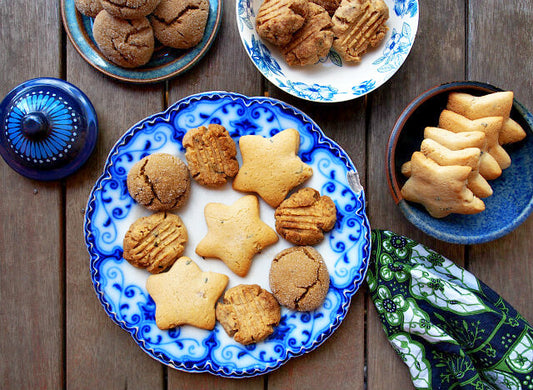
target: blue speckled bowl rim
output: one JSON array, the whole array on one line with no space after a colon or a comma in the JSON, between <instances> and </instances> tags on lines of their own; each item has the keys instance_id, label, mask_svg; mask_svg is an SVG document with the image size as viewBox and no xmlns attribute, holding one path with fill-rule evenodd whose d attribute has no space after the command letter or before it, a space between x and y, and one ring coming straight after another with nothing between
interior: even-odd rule
<instances>
[{"instance_id":1,"label":"blue speckled bowl rim","mask_svg":"<svg viewBox=\"0 0 533 390\"><path fill-rule=\"evenodd\" d=\"M396 176L395 157L395 152L398 140L407 120L416 109L430 98L442 93L465 88L472 88L487 92L495 92L502 91L502 89L487 83L475 81L456 81L438 85L429 89L414 99L402 112L394 125L389 137L386 153L386 174L389 187L392 197L408 221L425 233L435 238L449 243L466 245L486 243L502 237L514 230L528 218L533 211L533 197L519 215L517 215L512 224L503 226L499 229L480 235L463 236L459 237L436 229L431 225L420 219L416 215L411 212L412 205L403 198ZM514 99L513 106L520 114L527 123L532 130L533 128L533 117L523 105Z\"/></svg>"},{"instance_id":2,"label":"blue speckled bowl rim","mask_svg":"<svg viewBox=\"0 0 533 390\"><path fill-rule=\"evenodd\" d=\"M122 68L108 61L99 51L96 45L90 38L83 26L82 19L87 17L77 11L74 0L61 0L61 13L64 28L71 42L76 50L91 66L109 77L125 82L141 84L157 83L177 76L185 72L195 65L207 52L211 46L219 30L222 18L223 0L209 0L210 10L203 39L198 45L178 56L168 63L161 65L154 64L151 68L151 62L142 67L131 69Z\"/></svg>"},{"instance_id":3,"label":"blue speckled bowl rim","mask_svg":"<svg viewBox=\"0 0 533 390\"><path fill-rule=\"evenodd\" d=\"M361 238L367 242L362 246L364 255L359 273L359 279L354 281L351 286L344 289L343 294L346 299L340 308L342 312L338 315L327 331L323 333L310 348L301 348L298 352L288 351L286 357L277 361L275 365L264 369L256 368L252 371L234 372L227 372L220 368L216 371L211 363L199 367L195 365L188 367L183 363L172 361L164 354L155 352L149 349L142 340L137 337L137 328L128 326L125 322L119 320L104 296L102 291L99 287L97 271L91 266L91 278L97 297L107 314L114 322L131 335L137 345L150 356L161 363L178 370L193 373L210 373L222 377L239 379L252 377L265 374L274 371L293 358L315 350L335 332L346 316L351 303L352 298L364 282L368 268L371 249L370 225L366 211L366 198L362 188L358 195L361 204L359 209L362 219L362 225L367 229ZM305 123L310 123L312 127L309 131L318 133L322 142L329 144L350 171L357 172L355 166L345 151L334 141L326 136L316 123L308 116L298 109L278 99L267 97L250 97L237 93L221 91L211 91L188 96L174 103L164 111L152 115L138 122L122 135L109 152L102 174L96 182L89 196L85 210L84 223L84 233L86 245L91 258L90 264L95 263L99 256L90 251L95 239L90 228L91 222L92 204L95 199L95 193L100 190L102 182L110 177L108 166L113 155L117 154L120 147L133 137L136 132L141 131L146 123L153 123L159 118L169 118L172 111L178 111L187 107L192 101L207 98L230 98L236 100L242 100L248 107L255 102L266 103L279 107L297 117Z\"/></svg>"},{"instance_id":4,"label":"blue speckled bowl rim","mask_svg":"<svg viewBox=\"0 0 533 390\"><path fill-rule=\"evenodd\" d=\"M4 98L0 104L0 117L3 123L5 110L11 101L15 99L22 93L29 88L53 88L60 91L78 101L80 109L82 110L81 115L85 117L87 125L84 144L77 156L74 159L63 166L50 169L44 169L32 168L21 164L13 159L11 153L7 151L8 145L0 145L0 154L9 166L18 173L30 179L42 181L50 181L62 179L72 174L81 168L91 155L95 147L98 135L98 121L95 109L88 97L76 86L64 80L50 77L43 77L28 80L20 84L11 90ZM4 142L3 134L0 138Z\"/></svg>"}]
</instances>

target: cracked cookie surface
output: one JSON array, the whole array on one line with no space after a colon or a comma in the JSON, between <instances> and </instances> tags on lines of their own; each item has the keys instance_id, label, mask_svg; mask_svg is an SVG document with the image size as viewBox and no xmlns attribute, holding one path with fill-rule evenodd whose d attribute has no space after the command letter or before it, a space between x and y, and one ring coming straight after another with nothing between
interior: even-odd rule
<instances>
[{"instance_id":1,"label":"cracked cookie surface","mask_svg":"<svg viewBox=\"0 0 533 390\"><path fill-rule=\"evenodd\" d=\"M84 15L88 16L89 17L96 17L99 12L103 9L100 0L75 0L75 6L78 11Z\"/></svg>"},{"instance_id":2,"label":"cracked cookie surface","mask_svg":"<svg viewBox=\"0 0 533 390\"><path fill-rule=\"evenodd\" d=\"M223 297L223 301L218 303L216 307L216 317L230 337L232 337L238 342L245 345L261 341L273 333L274 329L279 323L281 319L281 310L278 303L271 293L263 289L258 284L248 285L241 284L227 290Z\"/></svg>"},{"instance_id":3,"label":"cracked cookie surface","mask_svg":"<svg viewBox=\"0 0 533 390\"><path fill-rule=\"evenodd\" d=\"M127 19L134 19L142 17L152 13L161 0L99 0L102 6L107 12L116 17Z\"/></svg>"},{"instance_id":4,"label":"cracked cookie surface","mask_svg":"<svg viewBox=\"0 0 533 390\"><path fill-rule=\"evenodd\" d=\"M237 174L239 167L236 157L237 151L236 145L229 133L223 126L216 124L209 124L208 127L202 126L188 131L185 135L182 143L186 150L185 156L192 176L199 184L211 187L217 187L225 184L228 178L233 177Z\"/></svg>"},{"instance_id":5,"label":"cracked cookie surface","mask_svg":"<svg viewBox=\"0 0 533 390\"><path fill-rule=\"evenodd\" d=\"M161 0L161 1L150 17L155 36L163 45L179 49L186 49L194 47L202 40L205 30L209 13L209 0Z\"/></svg>"},{"instance_id":6,"label":"cracked cookie surface","mask_svg":"<svg viewBox=\"0 0 533 390\"><path fill-rule=\"evenodd\" d=\"M146 64L150 59L154 50L154 37L152 28L147 18L144 17L132 20L128 20L115 17L103 9L96 17L93 24L93 35L98 47L104 56L110 61L120 66L127 68L134 68Z\"/></svg>"},{"instance_id":7,"label":"cracked cookie surface","mask_svg":"<svg viewBox=\"0 0 533 390\"><path fill-rule=\"evenodd\" d=\"M329 288L330 279L326 264L318 251L312 247L307 246L289 248L282 251L277 255L272 262L269 277L271 291L280 304L290 309L300 311L309 311L314 310L321 306L325 299Z\"/></svg>"},{"instance_id":8,"label":"cracked cookie surface","mask_svg":"<svg viewBox=\"0 0 533 390\"><path fill-rule=\"evenodd\" d=\"M160 211L176 209L183 205L189 197L191 182L189 171L185 163L177 157L164 153L156 153L145 157L133 166L127 176L127 184L128 190L133 199L141 205L153 211Z\"/></svg>"},{"instance_id":9,"label":"cracked cookie surface","mask_svg":"<svg viewBox=\"0 0 533 390\"><path fill-rule=\"evenodd\" d=\"M138 268L145 269L151 273L156 274L167 270L184 252L188 236L186 228L179 216L165 212L160 212L149 216L140 218L133 223L126 234L123 243L123 256L129 263Z\"/></svg>"}]
</instances>

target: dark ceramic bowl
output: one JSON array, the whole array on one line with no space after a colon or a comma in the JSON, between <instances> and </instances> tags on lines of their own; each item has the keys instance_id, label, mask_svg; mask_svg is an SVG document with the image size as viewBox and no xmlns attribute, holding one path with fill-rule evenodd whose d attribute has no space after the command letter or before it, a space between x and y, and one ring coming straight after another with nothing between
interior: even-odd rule
<instances>
[{"instance_id":1,"label":"dark ceramic bowl","mask_svg":"<svg viewBox=\"0 0 533 390\"><path fill-rule=\"evenodd\" d=\"M461 244L477 244L491 241L506 235L526 220L533 210L533 115L515 99L511 113L511 118L518 122L526 132L526 138L522 141L504 146L512 160L511 166L504 170L500 177L489 182L493 190L493 195L484 199L486 210L478 214L470 215L451 214L444 218L439 219L431 217L423 206L404 200L400 191L406 179L401 172L402 164L410 160L412 153L418 150L423 139L424 128L428 126L437 126L440 113L446 106L448 94L453 91L469 93L473 95L481 95L502 90L491 85L479 82L461 81L441 85L430 89L413 100L401 114L392 130L387 147L387 177L391 194L405 216L411 223L427 234L446 242Z\"/></svg>"}]
</instances>

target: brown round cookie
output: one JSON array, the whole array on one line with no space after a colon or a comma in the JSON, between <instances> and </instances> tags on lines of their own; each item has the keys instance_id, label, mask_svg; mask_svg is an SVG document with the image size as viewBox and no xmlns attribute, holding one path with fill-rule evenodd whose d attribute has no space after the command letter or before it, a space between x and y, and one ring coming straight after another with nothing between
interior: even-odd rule
<instances>
[{"instance_id":1,"label":"brown round cookie","mask_svg":"<svg viewBox=\"0 0 533 390\"><path fill-rule=\"evenodd\" d=\"M159 211L176 209L183 205L189 196L191 183L189 171L185 163L177 157L164 153L156 153L145 157L133 166L127 176L127 184L128 190L133 199L150 210Z\"/></svg>"},{"instance_id":2,"label":"brown round cookie","mask_svg":"<svg viewBox=\"0 0 533 390\"><path fill-rule=\"evenodd\" d=\"M186 150L185 156L192 176L199 184L211 187L217 187L225 184L228 178L233 177L237 174L239 167L236 157L237 150L235 142L231 137L229 133L223 126L216 124L209 124L207 128L203 126L189 130L185 135L182 143Z\"/></svg>"},{"instance_id":3,"label":"brown round cookie","mask_svg":"<svg viewBox=\"0 0 533 390\"><path fill-rule=\"evenodd\" d=\"M308 12L308 0L264 0L259 9L256 19L256 31L261 38L277 46L282 46L289 43L294 33L302 27L305 21L306 16Z\"/></svg>"},{"instance_id":4,"label":"brown round cookie","mask_svg":"<svg viewBox=\"0 0 533 390\"><path fill-rule=\"evenodd\" d=\"M336 206L329 196L320 196L319 192L312 188L307 187L301 189L282 202L275 211L276 229L281 236L290 242L297 245L314 245L322 241L324 237L324 232L332 230L336 222Z\"/></svg>"},{"instance_id":5,"label":"brown round cookie","mask_svg":"<svg viewBox=\"0 0 533 390\"><path fill-rule=\"evenodd\" d=\"M258 285L247 285L241 284L227 290L223 297L223 301L218 303L216 307L216 317L228 334L241 344L245 345L261 341L273 333L275 327L278 325L281 318L281 310L278 303L271 293L263 289Z\"/></svg>"},{"instance_id":6,"label":"brown round cookie","mask_svg":"<svg viewBox=\"0 0 533 390\"><path fill-rule=\"evenodd\" d=\"M84 15L88 16L89 17L96 17L99 12L103 9L100 0L75 0L75 6L78 11Z\"/></svg>"},{"instance_id":7,"label":"brown round cookie","mask_svg":"<svg viewBox=\"0 0 533 390\"><path fill-rule=\"evenodd\" d=\"M93 26L93 36L101 52L107 59L120 66L127 68L134 68L146 64L150 59L154 50L154 38L152 28L147 18L143 17L138 19L128 20L115 17L103 10L96 16Z\"/></svg>"},{"instance_id":8,"label":"brown round cookie","mask_svg":"<svg viewBox=\"0 0 533 390\"><path fill-rule=\"evenodd\" d=\"M161 0L158 6L150 17L155 36L163 45L179 49L187 49L195 46L202 40L207 22L209 11L209 0Z\"/></svg>"},{"instance_id":9,"label":"brown round cookie","mask_svg":"<svg viewBox=\"0 0 533 390\"><path fill-rule=\"evenodd\" d=\"M103 8L109 13L114 16L125 19L134 19L149 15L159 4L160 0L99 0Z\"/></svg>"},{"instance_id":10,"label":"brown round cookie","mask_svg":"<svg viewBox=\"0 0 533 390\"><path fill-rule=\"evenodd\" d=\"M312 247L308 246L302 247L294 247L283 250L275 257L272 263L269 276L271 290L274 295L280 304L291 309L301 311L309 311L314 310L321 306L328 292L330 280L326 264L319 252Z\"/></svg>"},{"instance_id":11,"label":"brown round cookie","mask_svg":"<svg viewBox=\"0 0 533 390\"><path fill-rule=\"evenodd\" d=\"M174 264L175 261L183 254L188 237L187 231L182 221L179 216L165 212L160 212L149 216L140 218L131 225L123 241L123 257L131 264L136 267L145 269L151 273L156 274L164 271Z\"/></svg>"}]
</instances>

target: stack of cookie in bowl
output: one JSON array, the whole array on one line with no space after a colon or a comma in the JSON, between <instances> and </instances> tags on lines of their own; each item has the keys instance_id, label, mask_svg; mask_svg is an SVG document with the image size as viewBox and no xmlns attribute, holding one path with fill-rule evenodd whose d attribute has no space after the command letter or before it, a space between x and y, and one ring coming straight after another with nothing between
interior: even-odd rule
<instances>
[{"instance_id":1,"label":"stack of cookie in bowl","mask_svg":"<svg viewBox=\"0 0 533 390\"><path fill-rule=\"evenodd\" d=\"M93 28L93 36L99 49L107 59L115 64L125 68L135 68L148 63L153 54L156 40L163 45L178 49L188 49L197 45L203 37L209 13L209 0L203 0L75 0L76 7L81 13L94 19Z\"/></svg>"},{"instance_id":2,"label":"stack of cookie in bowl","mask_svg":"<svg viewBox=\"0 0 533 390\"><path fill-rule=\"evenodd\" d=\"M513 94L510 90L479 96L475 96L461 92L450 92L446 107L440 114L437 127L425 127L424 138L418 151L413 153L411 160L402 165L401 171L408 179L400 190L405 200L422 204L433 218L442 218L452 213L467 214L475 214L485 210L485 204L482 199L494 194L488 181L497 179L512 163L509 155L502 145L518 142L525 138L526 134L522 127L509 117L513 103Z\"/></svg>"},{"instance_id":3,"label":"stack of cookie in bowl","mask_svg":"<svg viewBox=\"0 0 533 390\"><path fill-rule=\"evenodd\" d=\"M296 311L313 311L323 304L329 289L330 278L325 261L313 246L321 242L336 223L336 208L334 202L311 187L297 188L312 176L314 170L298 157L300 138L298 130L289 128L269 137L246 135L240 137L237 144L223 125L212 124L188 130L182 140L186 161L167 153L155 153L146 156L132 166L127 175L127 191L137 204L155 213L140 218L131 225L123 240L123 257L132 265L150 272L145 286L156 305L155 322L162 330L184 325L210 330L219 322L231 338L244 345L261 341L273 333L281 318L281 305ZM203 212L207 232L194 245L194 254L204 259L219 259L224 265L216 272L203 271L187 251L189 237L187 227L177 213L188 204L198 189L214 198L206 203ZM268 259L260 259L269 263L269 291L253 282L253 277L245 280L255 259L263 250L279 241L280 237L292 245ZM231 193L243 193L231 204L217 202L218 190L231 182ZM260 213L261 201L274 217L275 227L263 222ZM240 167L236 156L239 149L242 159ZM231 280L235 285L226 291Z\"/></svg>"},{"instance_id":4,"label":"stack of cookie in bowl","mask_svg":"<svg viewBox=\"0 0 533 390\"><path fill-rule=\"evenodd\" d=\"M266 41L278 47L287 63L292 66L303 66L316 63L322 58L326 56L332 48L347 62L357 63L361 61L361 57L371 48L377 46L384 38L388 28L385 24L389 16L388 6L381 0L264 0L258 12L256 19L256 29L259 36Z\"/></svg>"}]
</instances>

